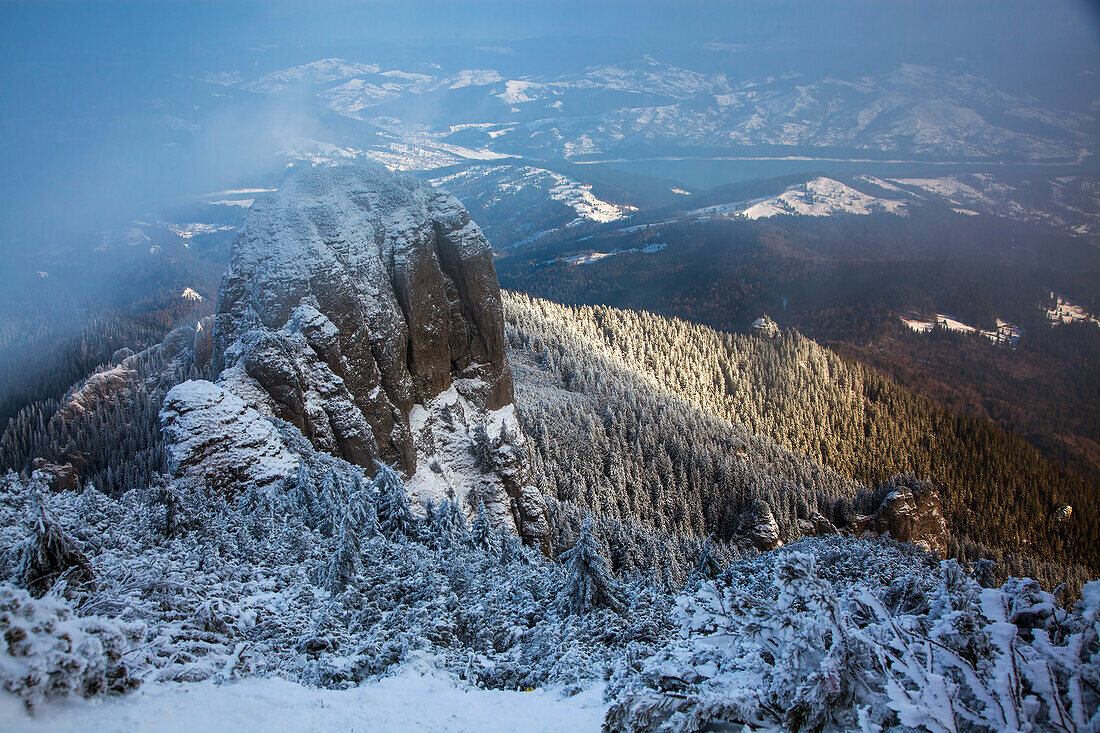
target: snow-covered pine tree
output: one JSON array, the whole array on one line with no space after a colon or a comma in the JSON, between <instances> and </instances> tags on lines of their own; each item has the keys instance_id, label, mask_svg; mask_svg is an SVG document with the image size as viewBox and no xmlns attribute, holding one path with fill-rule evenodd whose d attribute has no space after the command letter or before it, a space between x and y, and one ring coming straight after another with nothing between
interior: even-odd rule
<instances>
[{"instance_id":1,"label":"snow-covered pine tree","mask_svg":"<svg viewBox=\"0 0 1100 733\"><path fill-rule=\"evenodd\" d=\"M184 509L184 496L178 483L169 481L166 475L161 474L153 477L146 488L145 497L150 509L150 520L158 534L165 539L171 539L185 522Z\"/></svg>"},{"instance_id":2,"label":"snow-covered pine tree","mask_svg":"<svg viewBox=\"0 0 1100 733\"><path fill-rule=\"evenodd\" d=\"M358 474L353 474L347 502L347 511L351 512L358 536L364 539L368 539L380 533L376 501L376 497L371 486L365 485Z\"/></svg>"},{"instance_id":3,"label":"snow-covered pine tree","mask_svg":"<svg viewBox=\"0 0 1100 733\"><path fill-rule=\"evenodd\" d=\"M376 503L372 500L365 502L363 510L363 515L360 527L360 536L365 539L370 539L381 536L382 531L380 525Z\"/></svg>"},{"instance_id":4,"label":"snow-covered pine tree","mask_svg":"<svg viewBox=\"0 0 1100 733\"><path fill-rule=\"evenodd\" d=\"M472 448L474 454L475 464L482 473L488 473L492 468L492 445L484 423L479 423L474 427Z\"/></svg>"},{"instance_id":5,"label":"snow-covered pine tree","mask_svg":"<svg viewBox=\"0 0 1100 733\"><path fill-rule=\"evenodd\" d=\"M471 533L474 546L491 556L495 556L499 547L497 534L489 519L484 500L479 502Z\"/></svg>"},{"instance_id":6,"label":"snow-covered pine tree","mask_svg":"<svg viewBox=\"0 0 1100 733\"><path fill-rule=\"evenodd\" d=\"M560 560L567 564L567 574L568 578L564 594L564 601L568 614L582 614L594 608L607 607L619 613L625 612L626 603L599 550L590 522L586 522L582 525L580 535L575 546L561 555Z\"/></svg>"},{"instance_id":7,"label":"snow-covered pine tree","mask_svg":"<svg viewBox=\"0 0 1100 733\"><path fill-rule=\"evenodd\" d=\"M439 506L433 497L429 497L424 506L424 512L423 527L426 533L433 537L436 536L437 529L439 522Z\"/></svg>"},{"instance_id":8,"label":"snow-covered pine tree","mask_svg":"<svg viewBox=\"0 0 1100 733\"><path fill-rule=\"evenodd\" d=\"M464 512L454 499L446 499L438 506L436 521L433 526L433 532L437 544L441 547L452 547L466 543L471 539Z\"/></svg>"},{"instance_id":9,"label":"snow-covered pine tree","mask_svg":"<svg viewBox=\"0 0 1100 733\"><path fill-rule=\"evenodd\" d=\"M320 485L320 531L326 534L335 533L339 527L341 513L339 508L344 504L341 500L341 489L339 479L334 468L330 468Z\"/></svg>"},{"instance_id":10,"label":"snow-covered pine tree","mask_svg":"<svg viewBox=\"0 0 1100 733\"><path fill-rule=\"evenodd\" d=\"M700 548L697 561L690 577L693 580L712 579L716 577L720 574L722 569L721 564L716 556L713 541L713 534L709 534L705 539Z\"/></svg>"},{"instance_id":11,"label":"snow-covered pine tree","mask_svg":"<svg viewBox=\"0 0 1100 733\"><path fill-rule=\"evenodd\" d=\"M419 523L409 506L403 482L395 470L384 462L376 461L377 473L373 483L378 499L378 515L381 532L387 539L396 542L420 538L420 530Z\"/></svg>"},{"instance_id":12,"label":"snow-covered pine tree","mask_svg":"<svg viewBox=\"0 0 1100 733\"><path fill-rule=\"evenodd\" d=\"M25 588L37 597L42 597L63 577L68 583L80 585L93 582L94 576L90 562L75 540L68 535L60 524L47 509L40 495L37 500L36 515L30 536L21 549L16 576Z\"/></svg>"},{"instance_id":13,"label":"snow-covered pine tree","mask_svg":"<svg viewBox=\"0 0 1100 733\"><path fill-rule=\"evenodd\" d=\"M516 563L528 565L533 564L533 560L524 547L517 536L509 532L500 532L501 548L499 557L501 565L510 565Z\"/></svg>"},{"instance_id":14,"label":"snow-covered pine tree","mask_svg":"<svg viewBox=\"0 0 1100 733\"><path fill-rule=\"evenodd\" d=\"M354 517L355 511L349 506L343 516L337 537L337 547L329 566L325 584L328 591L334 595L342 591L359 572L361 550L359 530Z\"/></svg>"},{"instance_id":15,"label":"snow-covered pine tree","mask_svg":"<svg viewBox=\"0 0 1100 733\"><path fill-rule=\"evenodd\" d=\"M360 559L362 555L362 541L379 535L380 531L377 511L371 489L364 485L358 475L353 475L351 488L346 506L336 533L337 545L326 576L326 589L334 594L344 589L361 570Z\"/></svg>"}]
</instances>

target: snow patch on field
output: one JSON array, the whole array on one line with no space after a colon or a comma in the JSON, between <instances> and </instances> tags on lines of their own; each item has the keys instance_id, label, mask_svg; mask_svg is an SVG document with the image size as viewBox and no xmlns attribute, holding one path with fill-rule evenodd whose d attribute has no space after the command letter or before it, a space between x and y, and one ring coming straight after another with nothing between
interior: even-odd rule
<instances>
[{"instance_id":1,"label":"snow patch on field","mask_svg":"<svg viewBox=\"0 0 1100 733\"><path fill-rule=\"evenodd\" d=\"M621 253L618 251L608 253L591 252L564 258L564 261L569 264L577 265L590 264L614 255Z\"/></svg>"},{"instance_id":2,"label":"snow patch on field","mask_svg":"<svg viewBox=\"0 0 1100 733\"><path fill-rule=\"evenodd\" d=\"M529 81L517 80L509 80L505 82L505 91L495 95L506 103L512 105L535 101L540 97L530 93L533 91L541 88L545 85L538 83Z\"/></svg>"},{"instance_id":3,"label":"snow patch on field","mask_svg":"<svg viewBox=\"0 0 1100 733\"><path fill-rule=\"evenodd\" d=\"M527 692L479 689L431 668L423 661L406 665L395 675L343 691L312 688L280 678L249 679L223 684L208 682L149 684L126 697L71 701L42 705L31 718L19 700L7 692L0 695L0 730L40 733L68 731L99 732L153 730L163 733L224 730L243 731L309 730L378 731L599 731L605 714L601 685L564 699L558 687Z\"/></svg>"},{"instance_id":4,"label":"snow patch on field","mask_svg":"<svg viewBox=\"0 0 1100 733\"><path fill-rule=\"evenodd\" d=\"M503 77L496 70L475 69L477 70L466 69L459 72L446 82L449 89L457 89L472 86L482 86L496 83L502 81Z\"/></svg>"},{"instance_id":5,"label":"snow patch on field","mask_svg":"<svg viewBox=\"0 0 1100 733\"><path fill-rule=\"evenodd\" d=\"M754 220L782 215L817 216L829 216L843 214L865 215L878 212L905 216L908 212L905 202L868 195L835 180L820 176L806 183L791 187L777 196L753 201L724 204L693 210L688 215L704 215L718 217L741 217Z\"/></svg>"},{"instance_id":6,"label":"snow patch on field","mask_svg":"<svg viewBox=\"0 0 1100 733\"><path fill-rule=\"evenodd\" d=\"M865 174L860 174L855 177L856 180L872 184L884 190L901 193L905 193L902 189L887 180Z\"/></svg>"},{"instance_id":7,"label":"snow patch on field","mask_svg":"<svg viewBox=\"0 0 1100 733\"><path fill-rule=\"evenodd\" d=\"M931 333L938 325L951 331L963 333L979 334L995 342L1006 342L1015 346L1024 332L1022 328L1012 323L999 318L996 321L996 328L992 330L979 329L947 315L936 313L933 320L925 320L901 317L902 322L913 331L920 333Z\"/></svg>"},{"instance_id":8,"label":"snow patch on field","mask_svg":"<svg viewBox=\"0 0 1100 733\"><path fill-rule=\"evenodd\" d=\"M958 177L950 176L949 177L933 178L891 179L894 183L957 202L973 202L992 203L992 201L980 191L974 187L963 182Z\"/></svg>"}]
</instances>

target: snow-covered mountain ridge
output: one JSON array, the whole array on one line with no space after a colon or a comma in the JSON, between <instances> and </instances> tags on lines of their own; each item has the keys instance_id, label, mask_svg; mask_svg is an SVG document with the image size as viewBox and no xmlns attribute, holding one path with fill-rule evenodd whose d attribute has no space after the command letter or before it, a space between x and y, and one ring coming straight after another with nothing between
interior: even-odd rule
<instances>
[{"instance_id":1,"label":"snow-covered mountain ridge","mask_svg":"<svg viewBox=\"0 0 1100 733\"><path fill-rule=\"evenodd\" d=\"M681 216L756 219L780 216L817 216L888 214L903 216L932 205L950 214L962 216L988 215L1009 220L1049 226L1078 236L1095 239L1100 235L1100 201L1094 181L1086 177L1062 177L1011 182L988 174L959 174L930 178L884 178L862 174L843 181L821 176L809 177L802 183L777 185L777 194L729 201L686 210ZM704 194L711 199L721 196L717 193Z\"/></svg>"},{"instance_id":2,"label":"snow-covered mountain ridge","mask_svg":"<svg viewBox=\"0 0 1100 733\"><path fill-rule=\"evenodd\" d=\"M1053 109L1032 98L1007 94L977 75L908 64L884 74L841 79L794 72L762 78L740 78L734 71L706 72L675 66L648 56L633 61L592 67L580 72L512 77L492 68L446 68L425 63L410 70L329 58L268 73L258 78L218 76L219 89L226 83L257 94L278 95L305 89L324 109L386 129L388 120L400 120L395 140L351 140L351 147L368 157L421 168L430 159L437 168L475 155L502 154L544 158L632 158L643 148L647 155L720 155L760 148L775 156L821 151L862 157L879 154L941 161L984 160L1076 164L1096 145L1091 132L1095 117L1088 112ZM475 98L477 113L456 118L454 109L469 109Z\"/></svg>"}]
</instances>

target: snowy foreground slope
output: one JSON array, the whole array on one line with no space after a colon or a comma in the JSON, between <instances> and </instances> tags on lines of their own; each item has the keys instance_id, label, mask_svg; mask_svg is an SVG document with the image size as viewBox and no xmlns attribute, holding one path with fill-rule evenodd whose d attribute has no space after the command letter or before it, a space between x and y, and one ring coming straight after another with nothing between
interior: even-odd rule
<instances>
[{"instance_id":1,"label":"snowy foreground slope","mask_svg":"<svg viewBox=\"0 0 1100 733\"><path fill-rule=\"evenodd\" d=\"M455 731L492 733L496 731L594 731L600 728L606 706L599 684L570 698L554 688L523 691L478 689L452 676L413 663L401 669L398 674L349 690L338 691L315 688L278 678L252 679L222 684L212 682L148 686L130 696L92 701L71 701L44 706L31 717L20 700L7 693L0 693L0 731L25 731L31 733L94 731L105 733L152 729L164 733L188 733L205 730L262 731Z\"/></svg>"},{"instance_id":2,"label":"snowy foreground slope","mask_svg":"<svg viewBox=\"0 0 1100 733\"><path fill-rule=\"evenodd\" d=\"M221 730L226 720L308 729L348 728L348 716L368 715L363 729L493 730L482 725L490 715L510 730L590 730L693 731L715 722L794 730L1095 730L1100 721L1100 582L1084 586L1082 601L1069 610L1031 581L1014 579L996 588L980 565L971 574L952 561L942 563L912 545L837 537L810 538L764 553L705 543L694 545L612 522L593 522L566 505L549 503L556 547L571 547L554 562L523 549L511 534L497 534L483 514L468 528L453 503L419 518L409 513L392 470L352 497L336 529L310 510L308 485L288 485L272 495L278 508L255 496L213 507L187 502L167 528L162 496L132 494L119 503L95 492L48 494L9 475L0 487L0 589L0 686L21 698L35 718L14 714L10 695L4 725L13 730L119 730L140 719L156 729ZM690 568L683 582L672 582L668 565L647 572L609 569L605 553L641 565L648 553ZM50 589L38 599L22 588ZM119 700L78 700L116 693Z\"/></svg>"}]
</instances>

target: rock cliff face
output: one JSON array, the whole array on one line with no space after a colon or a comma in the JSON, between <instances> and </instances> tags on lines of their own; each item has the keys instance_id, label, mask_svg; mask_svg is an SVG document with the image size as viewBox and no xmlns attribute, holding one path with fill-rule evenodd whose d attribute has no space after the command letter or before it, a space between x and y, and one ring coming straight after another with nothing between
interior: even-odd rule
<instances>
[{"instance_id":1,"label":"rock cliff face","mask_svg":"<svg viewBox=\"0 0 1100 733\"><path fill-rule=\"evenodd\" d=\"M416 464L416 446L406 421L414 405L427 403L461 379L478 391L477 402L487 411L512 403L512 380L504 351L502 307L490 246L458 200L415 178L395 175L380 168L339 166L312 169L292 179L268 201L258 202L243 226L219 295L213 350L214 375L238 366L271 397L274 414L298 426L311 440L362 466L379 457L412 474Z\"/></svg>"},{"instance_id":2,"label":"rock cliff face","mask_svg":"<svg viewBox=\"0 0 1100 733\"><path fill-rule=\"evenodd\" d=\"M500 524L514 529L529 542L541 543L546 531L542 498L530 482L529 448L515 414L511 373L505 354L502 305L490 246L458 200L424 182L377 167L337 166L314 168L295 175L271 198L256 203L243 225L221 286L209 352L219 400L208 390L174 391L162 414L166 433L188 443L188 422L224 424L222 412L244 408L248 418L279 418L299 430L315 448L373 472L375 459L392 463L404 474L413 500L457 498L472 512L483 502ZM180 473L208 461L181 447L173 455Z\"/></svg>"},{"instance_id":3,"label":"rock cliff face","mask_svg":"<svg viewBox=\"0 0 1100 733\"><path fill-rule=\"evenodd\" d=\"M851 527L853 534L857 536L867 531L888 535L897 541L914 543L927 551L946 556L948 547L946 523L939 498L933 486L924 482L917 482L912 486L902 485L887 495L875 513L869 516L857 515Z\"/></svg>"}]
</instances>

